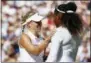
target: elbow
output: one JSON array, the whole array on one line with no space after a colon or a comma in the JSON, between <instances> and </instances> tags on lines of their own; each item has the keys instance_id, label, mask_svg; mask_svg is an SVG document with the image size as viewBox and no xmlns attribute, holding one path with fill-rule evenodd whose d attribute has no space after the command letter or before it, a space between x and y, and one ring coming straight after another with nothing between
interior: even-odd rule
<instances>
[{"instance_id":1,"label":"elbow","mask_svg":"<svg viewBox=\"0 0 91 63\"><path fill-rule=\"evenodd\" d=\"M38 56L41 52L42 51L41 48L37 47L36 49L35 47L35 55L37 55Z\"/></svg>"},{"instance_id":2,"label":"elbow","mask_svg":"<svg viewBox=\"0 0 91 63\"><path fill-rule=\"evenodd\" d=\"M37 56L41 53L36 52L38 53L35 53L36 57Z\"/></svg>"},{"instance_id":3,"label":"elbow","mask_svg":"<svg viewBox=\"0 0 91 63\"><path fill-rule=\"evenodd\" d=\"M32 49L32 51L30 51L30 53L36 55L37 57L40 53L40 50L38 49Z\"/></svg>"},{"instance_id":4,"label":"elbow","mask_svg":"<svg viewBox=\"0 0 91 63\"><path fill-rule=\"evenodd\" d=\"M37 52L39 51L32 53L37 56L41 53Z\"/></svg>"},{"instance_id":5,"label":"elbow","mask_svg":"<svg viewBox=\"0 0 91 63\"><path fill-rule=\"evenodd\" d=\"M35 55L37 55L37 56L42 52L39 50L40 49L36 50Z\"/></svg>"}]
</instances>

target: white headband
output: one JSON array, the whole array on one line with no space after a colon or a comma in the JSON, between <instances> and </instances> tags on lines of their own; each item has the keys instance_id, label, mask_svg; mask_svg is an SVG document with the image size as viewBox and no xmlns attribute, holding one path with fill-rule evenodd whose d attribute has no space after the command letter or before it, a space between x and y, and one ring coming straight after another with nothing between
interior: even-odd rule
<instances>
[{"instance_id":1,"label":"white headband","mask_svg":"<svg viewBox=\"0 0 91 63\"><path fill-rule=\"evenodd\" d=\"M66 12L59 10L57 7L57 11L62 12L60 13L64 13Z\"/></svg>"},{"instance_id":2,"label":"white headband","mask_svg":"<svg viewBox=\"0 0 91 63\"><path fill-rule=\"evenodd\" d=\"M67 12L62 11L57 8L57 12L58 11L62 13L67 13L65 12L69 13L73 13L75 12L71 10L65 11Z\"/></svg>"},{"instance_id":3,"label":"white headband","mask_svg":"<svg viewBox=\"0 0 91 63\"><path fill-rule=\"evenodd\" d=\"M69 10L65 12L69 13L73 13L75 12L71 10Z\"/></svg>"}]
</instances>

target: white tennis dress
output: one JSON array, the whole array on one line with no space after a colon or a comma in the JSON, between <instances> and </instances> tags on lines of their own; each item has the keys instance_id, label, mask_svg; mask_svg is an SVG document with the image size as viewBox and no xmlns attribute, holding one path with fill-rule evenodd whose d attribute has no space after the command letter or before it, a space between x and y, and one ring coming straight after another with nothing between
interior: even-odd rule
<instances>
[{"instance_id":1,"label":"white tennis dress","mask_svg":"<svg viewBox=\"0 0 91 63\"><path fill-rule=\"evenodd\" d=\"M19 48L20 52L20 56L18 60L20 62L42 62L42 58L43 52L38 55L38 56L28 53L24 48L20 47ZM24 32L26 34L31 38L31 42L35 45L40 44L37 42L41 41L35 36L34 37L34 33L33 35L27 28ZM36 40L36 38L37 38L37 39Z\"/></svg>"},{"instance_id":2,"label":"white tennis dress","mask_svg":"<svg viewBox=\"0 0 91 63\"><path fill-rule=\"evenodd\" d=\"M75 60L78 48L78 46L79 46L81 41L80 40L78 36L73 36L69 33L68 29L67 29L63 27L58 27L60 28L57 28L56 32L52 38L51 42L52 40L52 42L49 55L46 61L47 62L74 62Z\"/></svg>"}]
</instances>

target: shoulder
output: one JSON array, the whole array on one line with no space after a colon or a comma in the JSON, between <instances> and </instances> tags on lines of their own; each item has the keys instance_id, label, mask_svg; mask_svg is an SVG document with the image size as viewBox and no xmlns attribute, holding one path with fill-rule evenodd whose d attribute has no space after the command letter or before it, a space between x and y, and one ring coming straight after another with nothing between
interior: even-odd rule
<instances>
[{"instance_id":1,"label":"shoulder","mask_svg":"<svg viewBox=\"0 0 91 63\"><path fill-rule=\"evenodd\" d=\"M67 37L71 37L71 35L68 29L64 27L59 27L57 30L57 34L61 35L59 36Z\"/></svg>"},{"instance_id":2,"label":"shoulder","mask_svg":"<svg viewBox=\"0 0 91 63\"><path fill-rule=\"evenodd\" d=\"M31 42L31 40L28 36L27 34L23 33L22 34L20 38L20 41L25 40L30 40Z\"/></svg>"},{"instance_id":3,"label":"shoulder","mask_svg":"<svg viewBox=\"0 0 91 63\"><path fill-rule=\"evenodd\" d=\"M27 34L23 33L22 32L21 38L29 38Z\"/></svg>"},{"instance_id":4,"label":"shoulder","mask_svg":"<svg viewBox=\"0 0 91 63\"><path fill-rule=\"evenodd\" d=\"M67 28L61 27L59 28L57 28L56 32L53 37L53 39L57 39L55 40L59 39L61 42L61 40L68 41L72 38L72 36L68 30Z\"/></svg>"},{"instance_id":5,"label":"shoulder","mask_svg":"<svg viewBox=\"0 0 91 63\"><path fill-rule=\"evenodd\" d=\"M62 40L64 38L64 34L62 29L61 28L57 28L55 33L52 38L53 41Z\"/></svg>"},{"instance_id":6,"label":"shoulder","mask_svg":"<svg viewBox=\"0 0 91 63\"><path fill-rule=\"evenodd\" d=\"M20 38L19 43L20 47L22 47L24 45L29 44L27 43L31 44L32 42L31 43L31 38L30 38L24 33L23 32Z\"/></svg>"}]
</instances>

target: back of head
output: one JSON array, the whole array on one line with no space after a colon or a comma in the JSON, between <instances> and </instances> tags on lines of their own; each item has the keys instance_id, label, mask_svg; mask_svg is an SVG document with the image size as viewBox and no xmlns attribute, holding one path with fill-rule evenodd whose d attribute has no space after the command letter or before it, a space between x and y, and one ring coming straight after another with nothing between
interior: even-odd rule
<instances>
[{"instance_id":1,"label":"back of head","mask_svg":"<svg viewBox=\"0 0 91 63\"><path fill-rule=\"evenodd\" d=\"M68 2L70 3L67 3L65 9L66 11L70 10L74 12L76 12L77 8L76 4L72 2Z\"/></svg>"},{"instance_id":2,"label":"back of head","mask_svg":"<svg viewBox=\"0 0 91 63\"><path fill-rule=\"evenodd\" d=\"M79 34L77 33L81 32L82 28L82 20L80 16L76 13L77 7L75 3L74 2L70 2L66 4L62 4L57 7L54 12L56 15L59 14L63 14L61 18L60 17L61 25L62 25L68 29L71 34Z\"/></svg>"}]
</instances>

